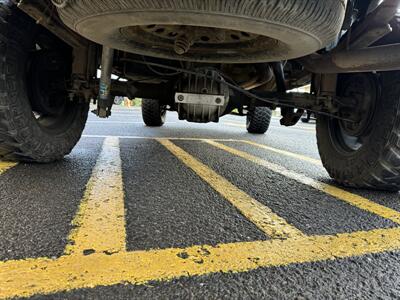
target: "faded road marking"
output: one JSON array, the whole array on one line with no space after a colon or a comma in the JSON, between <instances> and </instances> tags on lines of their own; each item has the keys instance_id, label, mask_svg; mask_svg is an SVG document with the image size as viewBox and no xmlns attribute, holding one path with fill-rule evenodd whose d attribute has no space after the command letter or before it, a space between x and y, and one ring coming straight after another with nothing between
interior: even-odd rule
<instances>
[{"instance_id":1,"label":"faded road marking","mask_svg":"<svg viewBox=\"0 0 400 300\"><path fill-rule=\"evenodd\" d=\"M105 135L82 135L83 138L102 138L115 137L121 139L134 139L134 140L138 139L149 140L158 140L162 139L169 140L176 140L197 141L203 141L204 139L205 138L187 137L165 137L139 136L121 135L117 136ZM221 141L240 142L240 140L232 139L211 139L214 140Z\"/></svg>"},{"instance_id":2,"label":"faded road marking","mask_svg":"<svg viewBox=\"0 0 400 300\"><path fill-rule=\"evenodd\" d=\"M6 162L0 161L0 175L4 173L8 170L16 166L19 163L11 162Z\"/></svg>"},{"instance_id":3,"label":"faded road marking","mask_svg":"<svg viewBox=\"0 0 400 300\"><path fill-rule=\"evenodd\" d=\"M209 140L205 140L205 142L227 152L267 168L272 171L297 181L301 183L312 187L356 207L392 221L396 223L400 224L400 212L376 203L358 195L351 193L337 187L323 183L299 173L297 173L286 168L262 159L242 151L235 149L214 141Z\"/></svg>"},{"instance_id":4,"label":"faded road marking","mask_svg":"<svg viewBox=\"0 0 400 300\"><path fill-rule=\"evenodd\" d=\"M273 152L290 157L306 161L319 166L322 166L322 162L320 160L309 157L299 154L288 151L275 148L265 145L246 140L241 140L240 142L248 144L259 148Z\"/></svg>"},{"instance_id":5,"label":"faded road marking","mask_svg":"<svg viewBox=\"0 0 400 300\"><path fill-rule=\"evenodd\" d=\"M193 170L196 174L211 186L215 190L219 193L234 206L248 219L256 225L260 229L272 238L285 238L303 236L303 234L300 230L289 224L282 218L273 212L272 210L251 197L224 178L212 170L179 147L168 140L159 140L159 142L188 167Z\"/></svg>"},{"instance_id":6,"label":"faded road marking","mask_svg":"<svg viewBox=\"0 0 400 300\"><path fill-rule=\"evenodd\" d=\"M400 228L381 229L364 232L345 233L332 236L313 236L295 239L231 243L218 245L214 247L205 245L179 249L170 249L128 252L122 252L112 255L107 255L100 253L87 256L65 256L54 260L45 258L0 262L0 298L6 298L28 296L39 294L48 294L82 288L92 288L98 286L109 286L123 283L144 284L150 281L171 280L175 278L203 275L214 273L234 273L250 271L261 267L282 266L297 263L303 263L337 259L396 250L400 249Z\"/></svg>"},{"instance_id":7,"label":"faded road marking","mask_svg":"<svg viewBox=\"0 0 400 300\"><path fill-rule=\"evenodd\" d=\"M271 128L284 129L294 129L304 131L311 133L315 133L315 129L311 128L302 127L296 126L291 127L287 127L279 125L275 125L271 124L270 127ZM246 125L244 124L233 121L228 122L224 121L218 124L241 128L246 128Z\"/></svg>"},{"instance_id":8,"label":"faded road marking","mask_svg":"<svg viewBox=\"0 0 400 300\"><path fill-rule=\"evenodd\" d=\"M65 254L76 254L80 255L93 252L101 252L112 253L126 250L126 242L124 198L119 142L118 138L105 138L102 151L98 159L92 175L87 185L86 192L80 205L79 210L73 221L74 228L70 234L69 238L70 244L66 247Z\"/></svg>"}]
</instances>

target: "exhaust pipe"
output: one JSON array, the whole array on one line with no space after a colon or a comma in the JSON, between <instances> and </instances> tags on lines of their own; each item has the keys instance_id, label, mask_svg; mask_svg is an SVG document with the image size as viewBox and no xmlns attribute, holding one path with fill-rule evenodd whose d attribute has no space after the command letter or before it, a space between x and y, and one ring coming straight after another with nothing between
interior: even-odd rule
<instances>
[{"instance_id":1,"label":"exhaust pipe","mask_svg":"<svg viewBox=\"0 0 400 300\"><path fill-rule=\"evenodd\" d=\"M400 70L400 44L371 47L367 48L375 42L392 31L389 23L395 16L400 5L400 0L385 0L370 13L364 20L351 30L347 34L333 51L327 54L314 54L305 57L298 60L307 70L316 73L325 74L362 72L385 71Z\"/></svg>"},{"instance_id":2,"label":"exhaust pipe","mask_svg":"<svg viewBox=\"0 0 400 300\"><path fill-rule=\"evenodd\" d=\"M324 74L345 73L365 72L382 71L389 71L400 70L400 44L392 44L394 45L389 45L358 49L343 51L321 55L315 54L302 58L298 60L309 72Z\"/></svg>"}]
</instances>

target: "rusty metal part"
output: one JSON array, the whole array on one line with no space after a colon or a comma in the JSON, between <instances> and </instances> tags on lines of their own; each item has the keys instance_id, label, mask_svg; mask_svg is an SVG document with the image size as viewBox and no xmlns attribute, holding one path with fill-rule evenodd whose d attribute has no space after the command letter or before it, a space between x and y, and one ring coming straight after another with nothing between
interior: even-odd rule
<instances>
[{"instance_id":1,"label":"rusty metal part","mask_svg":"<svg viewBox=\"0 0 400 300\"><path fill-rule=\"evenodd\" d=\"M284 47L280 41L268 37L234 30L191 26L163 25L148 25L146 26L133 26L122 28L119 30L124 39L127 40L141 48L149 48L145 45L152 45L151 50L159 52L172 51L182 59L186 59L194 55L198 57L208 57L207 60L216 62L220 61L221 55L247 57L256 56L269 51L274 51L275 47Z\"/></svg>"},{"instance_id":2,"label":"rusty metal part","mask_svg":"<svg viewBox=\"0 0 400 300\"><path fill-rule=\"evenodd\" d=\"M149 34L154 38L173 40L179 36L184 36L189 37L194 43L207 44L224 44L239 43L244 41L248 41L256 39L260 36L259 35L233 30L216 28L202 27L189 26L177 25L161 25L151 24L153 25L142 26L138 26L141 30Z\"/></svg>"},{"instance_id":3,"label":"rusty metal part","mask_svg":"<svg viewBox=\"0 0 400 300\"><path fill-rule=\"evenodd\" d=\"M268 63L263 63L261 64L225 64L221 66L222 72L227 75L230 79L236 83L242 88L246 90L251 90L267 84L273 82L273 73L271 68Z\"/></svg>"},{"instance_id":4,"label":"rusty metal part","mask_svg":"<svg viewBox=\"0 0 400 300\"><path fill-rule=\"evenodd\" d=\"M300 119L304 112L304 110L300 109L296 110L291 107L282 107L281 110L282 117L280 121L280 124L287 127L296 125ZM282 62L277 62L271 64L272 69L274 74L277 90L278 93L285 94L287 90L284 69Z\"/></svg>"},{"instance_id":5,"label":"rusty metal part","mask_svg":"<svg viewBox=\"0 0 400 300\"><path fill-rule=\"evenodd\" d=\"M22 1L17 7L34 19L37 23L44 27L67 44L73 48L73 55L74 59L73 64L73 73L87 79L93 74L92 62L90 62L96 57L92 55L94 51L93 48L94 44L90 42L64 25L64 23L59 19L57 11L52 6L52 4L45 1L36 1L31 3L27 1ZM64 2L57 0L59 5L63 5Z\"/></svg>"},{"instance_id":6,"label":"rusty metal part","mask_svg":"<svg viewBox=\"0 0 400 300\"><path fill-rule=\"evenodd\" d=\"M393 45L389 45L373 47L368 48L337 52L321 55L316 54L300 59L299 62L308 70L314 73L351 73L362 72L385 71L400 70L400 44L395 44Z\"/></svg>"},{"instance_id":7,"label":"rusty metal part","mask_svg":"<svg viewBox=\"0 0 400 300\"><path fill-rule=\"evenodd\" d=\"M246 90L251 90L267 84L273 81L274 77L274 75L272 70L269 64L258 64L260 65L256 65L257 76L256 76L252 79L246 82L241 84L242 85L240 86Z\"/></svg>"},{"instance_id":8,"label":"rusty metal part","mask_svg":"<svg viewBox=\"0 0 400 300\"><path fill-rule=\"evenodd\" d=\"M390 21L394 18L400 5L400 0L386 0L369 14L365 18L365 19L358 24L354 25L352 29L348 32L346 37L340 42L336 49L336 51L347 49L353 49L365 47L371 45L378 40L378 39L391 32L391 28L388 25Z\"/></svg>"},{"instance_id":9,"label":"rusty metal part","mask_svg":"<svg viewBox=\"0 0 400 300\"><path fill-rule=\"evenodd\" d=\"M355 26L331 53L321 55L317 54L313 54L305 57L298 60L306 69L314 73L347 73L400 70L400 44L389 45L366 48L384 36L391 32L391 28L388 23L394 18L400 6L400 0L386 0L365 18L362 22Z\"/></svg>"},{"instance_id":10,"label":"rusty metal part","mask_svg":"<svg viewBox=\"0 0 400 300\"><path fill-rule=\"evenodd\" d=\"M20 3L17 7L35 20L39 24L43 26L55 35L62 39L66 43L75 48L83 47L87 47L88 43L88 40L66 27L63 22L59 18L57 12L51 5L51 4L44 1L36 1L32 3L25 1Z\"/></svg>"},{"instance_id":11,"label":"rusty metal part","mask_svg":"<svg viewBox=\"0 0 400 300\"><path fill-rule=\"evenodd\" d=\"M188 52L193 44L193 40L186 35L181 35L177 37L174 43L174 49L177 54L182 55Z\"/></svg>"},{"instance_id":12,"label":"rusty metal part","mask_svg":"<svg viewBox=\"0 0 400 300\"><path fill-rule=\"evenodd\" d=\"M379 27L374 27L365 32L364 34L357 39L354 40L351 44L351 49L359 49L367 47L371 45L382 38L383 37L392 32L392 27L388 24L386 24Z\"/></svg>"}]
</instances>

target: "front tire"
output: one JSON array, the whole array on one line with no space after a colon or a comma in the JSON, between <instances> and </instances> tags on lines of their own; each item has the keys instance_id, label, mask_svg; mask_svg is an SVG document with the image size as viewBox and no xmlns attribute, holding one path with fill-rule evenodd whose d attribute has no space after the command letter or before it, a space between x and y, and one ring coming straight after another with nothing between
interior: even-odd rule
<instances>
[{"instance_id":1,"label":"front tire","mask_svg":"<svg viewBox=\"0 0 400 300\"><path fill-rule=\"evenodd\" d=\"M272 116L272 110L267 107L255 107L251 109L250 109L248 113L247 114L246 123L246 127L248 132L254 134L262 134L266 133L269 128Z\"/></svg>"},{"instance_id":2,"label":"front tire","mask_svg":"<svg viewBox=\"0 0 400 300\"><path fill-rule=\"evenodd\" d=\"M166 117L166 106L161 104L159 100L155 99L143 99L142 102L142 114L143 120L146 126L153 127L160 127L164 125Z\"/></svg>"},{"instance_id":3,"label":"front tire","mask_svg":"<svg viewBox=\"0 0 400 300\"><path fill-rule=\"evenodd\" d=\"M377 74L362 74L340 75L338 83L338 95L355 99L362 118L359 123L350 124L344 121L340 121L324 116L319 116L317 120L317 133L318 147L323 164L332 178L341 184L349 187L366 188L391 191L400 191L400 71ZM348 117L356 117L352 111L341 116Z\"/></svg>"},{"instance_id":4,"label":"front tire","mask_svg":"<svg viewBox=\"0 0 400 300\"><path fill-rule=\"evenodd\" d=\"M89 107L89 103L80 103L75 99L69 99L66 86L66 82L70 76L71 58L69 49L58 40L53 50L48 44L41 46L39 37L46 36L48 41L56 39L19 10L9 1L1 1L0 6L0 34L1 38L0 49L0 159L5 160L21 161L50 162L61 159L70 152L79 140L86 123Z\"/></svg>"}]
</instances>

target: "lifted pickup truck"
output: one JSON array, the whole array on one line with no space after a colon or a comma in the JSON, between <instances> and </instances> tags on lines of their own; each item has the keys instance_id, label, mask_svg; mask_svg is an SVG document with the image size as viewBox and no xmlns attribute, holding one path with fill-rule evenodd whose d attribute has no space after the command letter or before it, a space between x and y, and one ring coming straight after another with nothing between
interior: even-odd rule
<instances>
[{"instance_id":1,"label":"lifted pickup truck","mask_svg":"<svg viewBox=\"0 0 400 300\"><path fill-rule=\"evenodd\" d=\"M91 100L98 104L94 114L103 119L111 116L114 96L144 97L142 110L145 125L162 127L167 111L177 111L180 119L192 122L216 122L234 110L247 117L247 128L250 133L266 133L273 109L282 108L282 126L294 126L306 111L317 115L317 140L322 161L332 178L345 186L400 191L400 22L398 16L399 0L179 0L22 0L18 1L0 0L0 159L47 162L60 159L71 151L83 132ZM292 93L288 91L311 83L311 93ZM95 76L100 68L102 76Z\"/></svg>"}]
</instances>

